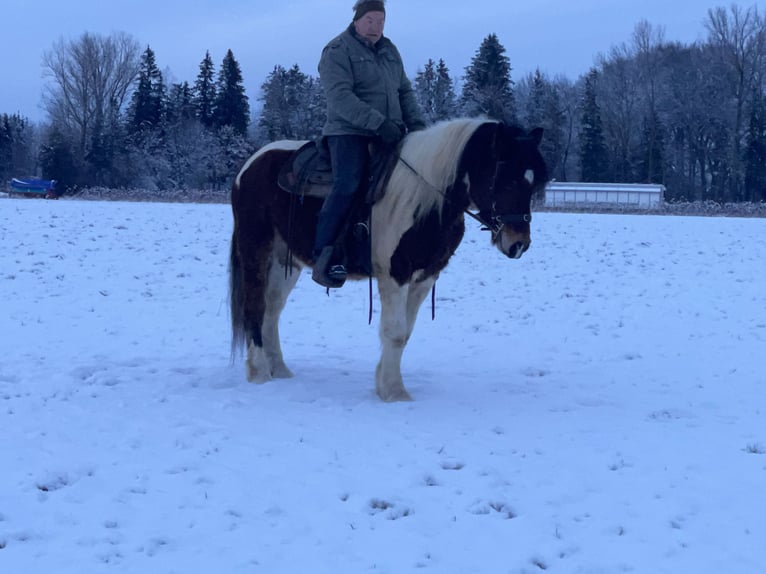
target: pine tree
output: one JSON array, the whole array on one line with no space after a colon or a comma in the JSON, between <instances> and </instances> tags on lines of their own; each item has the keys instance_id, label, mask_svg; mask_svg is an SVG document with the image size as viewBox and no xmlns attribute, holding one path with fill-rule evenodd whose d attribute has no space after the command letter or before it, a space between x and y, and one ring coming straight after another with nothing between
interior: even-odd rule
<instances>
[{"instance_id":1,"label":"pine tree","mask_svg":"<svg viewBox=\"0 0 766 574\"><path fill-rule=\"evenodd\" d=\"M505 54L505 49L500 43L496 34L490 34L482 43L476 54L473 58L470 66L466 67L466 73L461 100L461 106L464 113L469 116L476 116L483 115L508 122L514 122L516 115L510 60Z\"/></svg>"},{"instance_id":2,"label":"pine tree","mask_svg":"<svg viewBox=\"0 0 766 574\"><path fill-rule=\"evenodd\" d=\"M195 107L197 117L204 126L209 128L213 125L214 119L213 111L216 99L216 95L214 77L214 64L208 50L199 66L199 72L193 88L193 103Z\"/></svg>"},{"instance_id":3,"label":"pine tree","mask_svg":"<svg viewBox=\"0 0 766 574\"><path fill-rule=\"evenodd\" d=\"M303 109L304 109L302 127L298 135L299 139L312 139L320 135L323 127L326 122L326 111L327 107L325 93L319 78L308 76L305 86Z\"/></svg>"},{"instance_id":4,"label":"pine tree","mask_svg":"<svg viewBox=\"0 0 766 574\"><path fill-rule=\"evenodd\" d=\"M172 124L192 120L197 116L194 102L193 91L187 81L179 84L173 84L170 90L166 107L167 120L168 124Z\"/></svg>"},{"instance_id":5,"label":"pine tree","mask_svg":"<svg viewBox=\"0 0 766 574\"><path fill-rule=\"evenodd\" d=\"M325 99L319 81L301 72L297 64L289 70L277 65L261 87L262 93L260 100L264 103L258 124L269 141L280 139L309 139L319 135L325 120Z\"/></svg>"},{"instance_id":6,"label":"pine tree","mask_svg":"<svg viewBox=\"0 0 766 574\"><path fill-rule=\"evenodd\" d=\"M57 193L61 193L69 187L78 183L79 175L76 163L73 145L59 129L54 124L47 138L47 143L40 147L40 160L43 178L57 180Z\"/></svg>"},{"instance_id":7,"label":"pine tree","mask_svg":"<svg viewBox=\"0 0 766 574\"><path fill-rule=\"evenodd\" d=\"M28 119L17 114L10 115L6 114L0 114L0 182L6 181L12 177L20 175L32 175L35 171L35 163L32 147L32 132L33 128Z\"/></svg>"},{"instance_id":8,"label":"pine tree","mask_svg":"<svg viewBox=\"0 0 766 574\"><path fill-rule=\"evenodd\" d=\"M437 64L430 58L423 69L417 75L414 82L416 96L428 124L454 117L456 113L456 98L453 81L450 76L448 68L441 58Z\"/></svg>"},{"instance_id":9,"label":"pine tree","mask_svg":"<svg viewBox=\"0 0 766 574\"><path fill-rule=\"evenodd\" d=\"M239 134L245 136L250 122L250 110L248 98L245 93L241 69L231 50L228 50L224 58L218 74L213 114L215 126L219 128L230 126Z\"/></svg>"},{"instance_id":10,"label":"pine tree","mask_svg":"<svg viewBox=\"0 0 766 574\"><path fill-rule=\"evenodd\" d=\"M87 169L86 173L89 183L97 186L114 187L122 186L127 183L124 179L124 171L120 166L124 163L120 161L123 150L121 143L125 141L125 136L116 107L114 105L106 116L98 116L96 123L93 127L89 149L86 155Z\"/></svg>"},{"instance_id":11,"label":"pine tree","mask_svg":"<svg viewBox=\"0 0 766 574\"><path fill-rule=\"evenodd\" d=\"M455 84L443 59L439 59L436 70L435 103L435 119L438 121L454 118L457 113L457 98L455 90Z\"/></svg>"},{"instance_id":12,"label":"pine tree","mask_svg":"<svg viewBox=\"0 0 766 574\"><path fill-rule=\"evenodd\" d=\"M529 94L526 104L526 110L525 123L528 128L542 127L545 133L539 149L546 161L550 175L556 179L566 179L563 168L565 143L565 128L566 116L558 87L545 76L538 68L529 81Z\"/></svg>"},{"instance_id":13,"label":"pine tree","mask_svg":"<svg viewBox=\"0 0 766 574\"><path fill-rule=\"evenodd\" d=\"M435 122L435 100L436 78L435 64L433 60L429 58L423 70L418 72L415 78L413 87L415 92L416 97L427 123L431 124Z\"/></svg>"},{"instance_id":14,"label":"pine tree","mask_svg":"<svg viewBox=\"0 0 766 574\"><path fill-rule=\"evenodd\" d=\"M150 131L159 128L163 119L166 94L166 89L162 74L157 66L153 50L148 46L141 57L137 88L133 94L128 112L128 127L131 134L142 131Z\"/></svg>"},{"instance_id":15,"label":"pine tree","mask_svg":"<svg viewBox=\"0 0 766 574\"><path fill-rule=\"evenodd\" d=\"M8 114L0 115L0 181L4 182L12 177L13 165L12 148L13 140L10 125L10 120Z\"/></svg>"},{"instance_id":16,"label":"pine tree","mask_svg":"<svg viewBox=\"0 0 766 574\"><path fill-rule=\"evenodd\" d=\"M547 91L547 83L539 67L535 72L532 78L529 98L527 102L526 117L526 122L527 126L544 126L544 110Z\"/></svg>"},{"instance_id":17,"label":"pine tree","mask_svg":"<svg viewBox=\"0 0 766 574\"><path fill-rule=\"evenodd\" d=\"M598 72L593 68L586 77L581 112L580 145L580 155L581 181L606 182L609 178L608 154L604 139L602 122L599 108L596 97L596 83L598 79Z\"/></svg>"}]
</instances>

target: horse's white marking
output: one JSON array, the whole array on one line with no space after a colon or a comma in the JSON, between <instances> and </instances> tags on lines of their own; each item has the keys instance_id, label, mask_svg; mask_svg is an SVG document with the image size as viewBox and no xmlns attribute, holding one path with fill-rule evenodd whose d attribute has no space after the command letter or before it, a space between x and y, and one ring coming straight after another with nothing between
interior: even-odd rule
<instances>
[{"instance_id":1,"label":"horse's white marking","mask_svg":"<svg viewBox=\"0 0 766 574\"><path fill-rule=\"evenodd\" d=\"M276 149L289 150L296 150L306 143L306 140L277 140L279 141L272 142L258 149L245 163L235 178L235 185L239 188L242 174L246 172L254 161L266 152Z\"/></svg>"},{"instance_id":2,"label":"horse's white marking","mask_svg":"<svg viewBox=\"0 0 766 574\"><path fill-rule=\"evenodd\" d=\"M530 185L534 185L534 171L530 169L529 169L525 171L524 177L526 180Z\"/></svg>"},{"instance_id":3,"label":"horse's white marking","mask_svg":"<svg viewBox=\"0 0 766 574\"><path fill-rule=\"evenodd\" d=\"M277 238L271 253L264 296L265 300L265 311L261 328L263 347L255 347L251 341L248 349L247 368L248 380L255 383L264 383L274 378L290 378L294 375L284 363L279 334L279 317L286 303L288 295L294 287L300 275L300 269L290 269L285 272L284 264L287 257L287 245L281 238Z\"/></svg>"},{"instance_id":4,"label":"horse's white marking","mask_svg":"<svg viewBox=\"0 0 766 574\"><path fill-rule=\"evenodd\" d=\"M382 400L389 402L412 399L403 384L401 372L401 358L414 326L418 310L437 278L432 276L421 281L423 270L416 270L409 282L401 287L390 275L390 261L404 233L414 225L417 216L423 217L433 209L441 210L446 190L456 182L459 161L470 138L487 119L462 119L440 123L426 130L410 134L404 141L400 156L418 173L399 162L391 175L386 193L372 209L373 265L377 278L381 304L381 357L376 369L376 392ZM470 181L466 175L465 183L470 186Z\"/></svg>"},{"instance_id":5,"label":"horse's white marking","mask_svg":"<svg viewBox=\"0 0 766 574\"><path fill-rule=\"evenodd\" d=\"M523 235L509 232L506 228L502 233L500 239L500 248L503 253L514 259L519 259L524 253L529 244L526 241Z\"/></svg>"},{"instance_id":6,"label":"horse's white marking","mask_svg":"<svg viewBox=\"0 0 766 574\"><path fill-rule=\"evenodd\" d=\"M376 392L381 399L387 402L412 400L404 386L401 371L401 360L404 349L412 333L419 309L434 283L437 277L430 277L421 281L414 281L401 286L390 276L378 278L378 286L381 304L381 320L380 335L382 346L380 360L376 369Z\"/></svg>"},{"instance_id":7,"label":"horse's white marking","mask_svg":"<svg viewBox=\"0 0 766 574\"><path fill-rule=\"evenodd\" d=\"M253 383L260 384L266 383L272 378L270 372L271 372L269 362L263 347L256 347L251 340L249 344L246 363L248 381Z\"/></svg>"},{"instance_id":8,"label":"horse's white marking","mask_svg":"<svg viewBox=\"0 0 766 574\"><path fill-rule=\"evenodd\" d=\"M373 267L381 274L387 273L390 266L390 258L404 233L414 225L416 215L425 216L433 209L441 209L446 190L455 183L459 161L468 141L477 129L489 120L479 118L452 120L439 123L425 130L411 133L404 141L400 155L418 174L402 163L397 163L388 184L386 194L372 209L372 233L375 238L373 249Z\"/></svg>"},{"instance_id":9,"label":"horse's white marking","mask_svg":"<svg viewBox=\"0 0 766 574\"><path fill-rule=\"evenodd\" d=\"M266 306L262 328L262 334L266 356L269 367L269 374L274 378L290 378L294 375L285 364L282 354L279 333L279 318L288 298L300 275L300 269L284 269L287 258L287 245L281 238L277 238L270 257L267 283L265 291Z\"/></svg>"}]
</instances>

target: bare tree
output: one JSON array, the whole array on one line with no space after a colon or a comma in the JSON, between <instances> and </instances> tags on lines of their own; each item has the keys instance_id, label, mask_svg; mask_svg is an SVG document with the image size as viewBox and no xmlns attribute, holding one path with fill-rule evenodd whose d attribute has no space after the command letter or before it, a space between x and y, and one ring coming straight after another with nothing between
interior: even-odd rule
<instances>
[{"instance_id":1,"label":"bare tree","mask_svg":"<svg viewBox=\"0 0 766 574\"><path fill-rule=\"evenodd\" d=\"M729 86L733 100L733 132L730 139L730 154L729 161L733 173L730 182L730 193L734 196L726 199L740 199L742 186L744 182L744 166L742 160L742 146L744 139L746 111L748 100L754 92L755 82L759 77L766 44L766 26L756 6L745 9L732 3L728 11L721 7L710 9L705 25L709 34L709 43L717 53L721 63L725 65L728 73L721 79Z\"/></svg>"},{"instance_id":2,"label":"bare tree","mask_svg":"<svg viewBox=\"0 0 766 574\"><path fill-rule=\"evenodd\" d=\"M653 151L658 149L661 138L658 109L657 105L662 59L661 51L665 43L665 31L663 27L654 27L646 20L641 20L634 29L632 40L632 48L635 55L638 77L638 82L644 97L644 117L647 153L645 155L645 167L644 171L647 183L653 181L654 174L662 172L662 165L654 165L657 156Z\"/></svg>"},{"instance_id":3,"label":"bare tree","mask_svg":"<svg viewBox=\"0 0 766 574\"><path fill-rule=\"evenodd\" d=\"M44 53L43 64L46 74L53 82L46 87L44 98L45 106L52 123L74 133L78 145L77 154L80 160L85 157L93 130L107 118L120 113L125 106L130 89L137 76L139 68L139 43L130 36L120 32L106 37L85 32L78 40L66 41L62 38L55 42L52 48Z\"/></svg>"}]
</instances>

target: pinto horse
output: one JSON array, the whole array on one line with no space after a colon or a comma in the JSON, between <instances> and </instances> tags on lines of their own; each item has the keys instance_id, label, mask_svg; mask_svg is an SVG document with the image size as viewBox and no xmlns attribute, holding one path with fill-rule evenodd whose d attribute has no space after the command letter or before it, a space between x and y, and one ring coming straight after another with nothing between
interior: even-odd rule
<instances>
[{"instance_id":1,"label":"pinto horse","mask_svg":"<svg viewBox=\"0 0 766 574\"><path fill-rule=\"evenodd\" d=\"M382 349L375 376L376 393L384 401L412 400L402 381L401 358L412 331L419 308L463 238L466 213L480 221L491 233L491 242L508 258L517 259L530 247L531 197L544 189L547 179L546 165L539 151L542 129L527 131L501 122L484 119L458 119L439 123L425 130L412 133L405 137L381 198L372 207L370 218L372 275L377 279L381 308L380 334ZM247 345L247 380L257 383L293 376L283 360L278 327L279 317L302 269L313 264L311 257L317 215L323 199L306 196L299 202L276 183L282 166L305 141L278 141L261 148L245 164L233 183L231 199L234 223L230 254L230 295L233 353ZM349 279L367 278L350 267Z\"/></svg>"}]
</instances>

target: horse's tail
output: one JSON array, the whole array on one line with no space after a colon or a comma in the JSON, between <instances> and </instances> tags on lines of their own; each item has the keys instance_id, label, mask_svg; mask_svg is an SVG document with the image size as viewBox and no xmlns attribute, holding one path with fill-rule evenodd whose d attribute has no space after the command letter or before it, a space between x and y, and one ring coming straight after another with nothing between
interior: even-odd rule
<instances>
[{"instance_id":1,"label":"horse's tail","mask_svg":"<svg viewBox=\"0 0 766 574\"><path fill-rule=\"evenodd\" d=\"M241 262L239 256L236 225L231 238L229 269L229 289L230 311L232 333L231 346L231 355L232 361L240 353L245 344L246 336L244 312L243 272Z\"/></svg>"}]
</instances>

